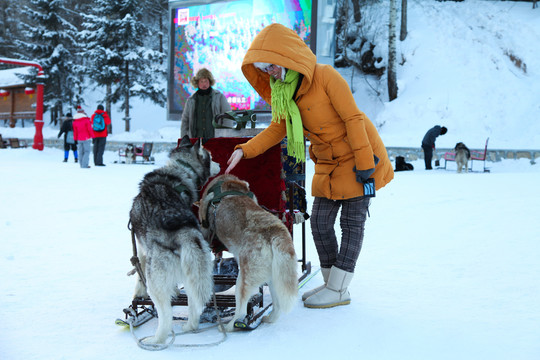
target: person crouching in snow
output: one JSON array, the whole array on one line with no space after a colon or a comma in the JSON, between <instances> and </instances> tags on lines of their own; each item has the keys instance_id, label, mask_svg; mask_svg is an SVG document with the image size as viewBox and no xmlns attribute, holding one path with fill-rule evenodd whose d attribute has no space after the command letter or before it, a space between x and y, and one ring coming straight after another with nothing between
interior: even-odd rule
<instances>
[{"instance_id":1,"label":"person crouching in snow","mask_svg":"<svg viewBox=\"0 0 540 360\"><path fill-rule=\"evenodd\" d=\"M305 161L304 135L310 142L309 153L315 164L315 173L312 180L312 193L314 200L310 222L325 284L303 294L304 306L311 308L325 308L349 304L351 300L348 287L352 279L363 241L365 220L371 197L393 179L394 172L385 147L374 125L364 113L358 109L347 82L333 67L316 63L316 56L295 32L280 24L271 24L263 29L254 39L243 60L242 71L252 86L272 107L272 121L269 127L247 142L236 147L228 162L229 166L225 172L229 173L242 158L254 158L282 140L287 135L287 153L298 161ZM342 236L339 247L334 228L334 223L340 207Z\"/></svg>"}]
</instances>

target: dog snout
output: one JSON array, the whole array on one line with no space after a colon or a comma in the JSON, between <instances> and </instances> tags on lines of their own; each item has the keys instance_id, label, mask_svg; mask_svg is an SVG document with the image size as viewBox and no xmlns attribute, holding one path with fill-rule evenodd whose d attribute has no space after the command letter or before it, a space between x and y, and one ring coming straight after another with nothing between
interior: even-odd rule
<instances>
[{"instance_id":1,"label":"dog snout","mask_svg":"<svg viewBox=\"0 0 540 360\"><path fill-rule=\"evenodd\" d=\"M212 160L210 168L211 176L215 176L215 175L219 174L220 170L220 164L213 161Z\"/></svg>"}]
</instances>

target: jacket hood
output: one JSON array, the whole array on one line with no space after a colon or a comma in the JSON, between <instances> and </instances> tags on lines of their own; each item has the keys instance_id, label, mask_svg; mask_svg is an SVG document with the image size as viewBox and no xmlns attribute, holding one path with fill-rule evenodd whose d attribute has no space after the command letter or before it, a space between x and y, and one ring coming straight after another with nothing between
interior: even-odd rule
<instances>
[{"instance_id":1,"label":"jacket hood","mask_svg":"<svg viewBox=\"0 0 540 360\"><path fill-rule=\"evenodd\" d=\"M258 62L275 64L301 73L304 77L297 94L301 95L307 92L312 83L316 64L316 57L311 50L299 36L292 30L280 24L274 23L264 28L254 39L244 57L242 65L242 72L252 86L267 103L271 104L271 90L269 80L270 75L255 67L254 63Z\"/></svg>"}]
</instances>

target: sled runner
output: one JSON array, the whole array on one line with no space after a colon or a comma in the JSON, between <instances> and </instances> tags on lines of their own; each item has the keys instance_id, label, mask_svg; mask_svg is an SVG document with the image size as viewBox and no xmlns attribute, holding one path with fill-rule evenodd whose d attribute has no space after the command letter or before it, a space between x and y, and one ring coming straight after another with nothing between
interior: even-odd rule
<instances>
[{"instance_id":1,"label":"sled runner","mask_svg":"<svg viewBox=\"0 0 540 360\"><path fill-rule=\"evenodd\" d=\"M292 236L294 225L301 225L301 242L297 248L301 247L301 252L297 250L301 271L298 275L299 287L303 286L313 275L311 264L306 258L305 220L308 219L305 186L305 164L296 162L294 158L289 157L286 152L286 143L284 142L275 146L256 158L252 159L243 159L231 173L250 184L250 189L256 196L260 205L280 218L286 225ZM231 271L220 271L216 265L214 272L215 304L213 299L207 304L207 308L201 317L201 322L215 322L218 317L226 319L234 314L235 300L235 294L230 289L235 285L237 272ZM260 323L262 317L272 305L269 299L267 286L262 286L258 293L252 296L248 304L248 314L246 318L235 322L235 328L247 330L254 330ZM134 298L130 306L124 310L125 320L117 319L116 324L124 326L131 326L135 327L143 324L155 316L154 304L150 298ZM232 137L234 138L217 138L209 139L203 146L212 153L212 160L220 164L222 172L227 168L227 162L237 144L245 143L249 138ZM172 298L171 302L172 306L188 306L188 300L181 288L178 295ZM221 258L224 249L222 244L217 241L211 244L212 249L217 258ZM184 319L180 317L175 319Z\"/></svg>"}]
</instances>

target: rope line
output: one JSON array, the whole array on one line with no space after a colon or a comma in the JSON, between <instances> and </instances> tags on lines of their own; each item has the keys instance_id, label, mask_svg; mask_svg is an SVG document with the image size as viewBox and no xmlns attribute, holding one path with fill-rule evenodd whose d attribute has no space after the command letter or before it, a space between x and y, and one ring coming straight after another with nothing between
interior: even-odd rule
<instances>
[{"instance_id":1,"label":"rope line","mask_svg":"<svg viewBox=\"0 0 540 360\"><path fill-rule=\"evenodd\" d=\"M164 350L170 347L189 348L211 347L216 346L227 340L227 333L224 328L223 323L218 310L216 296L214 290L213 297L214 307L217 314L218 324L210 326L206 328L188 332L177 332L171 331L171 340L166 344L146 344L142 342L150 336L139 338L135 335L133 324L133 320L130 319L129 323L130 327L130 331L135 341L140 348L150 351L159 351ZM176 337L188 334L195 334L202 333L218 326L218 329L223 335L221 339L215 342L204 344L174 344Z\"/></svg>"}]
</instances>

